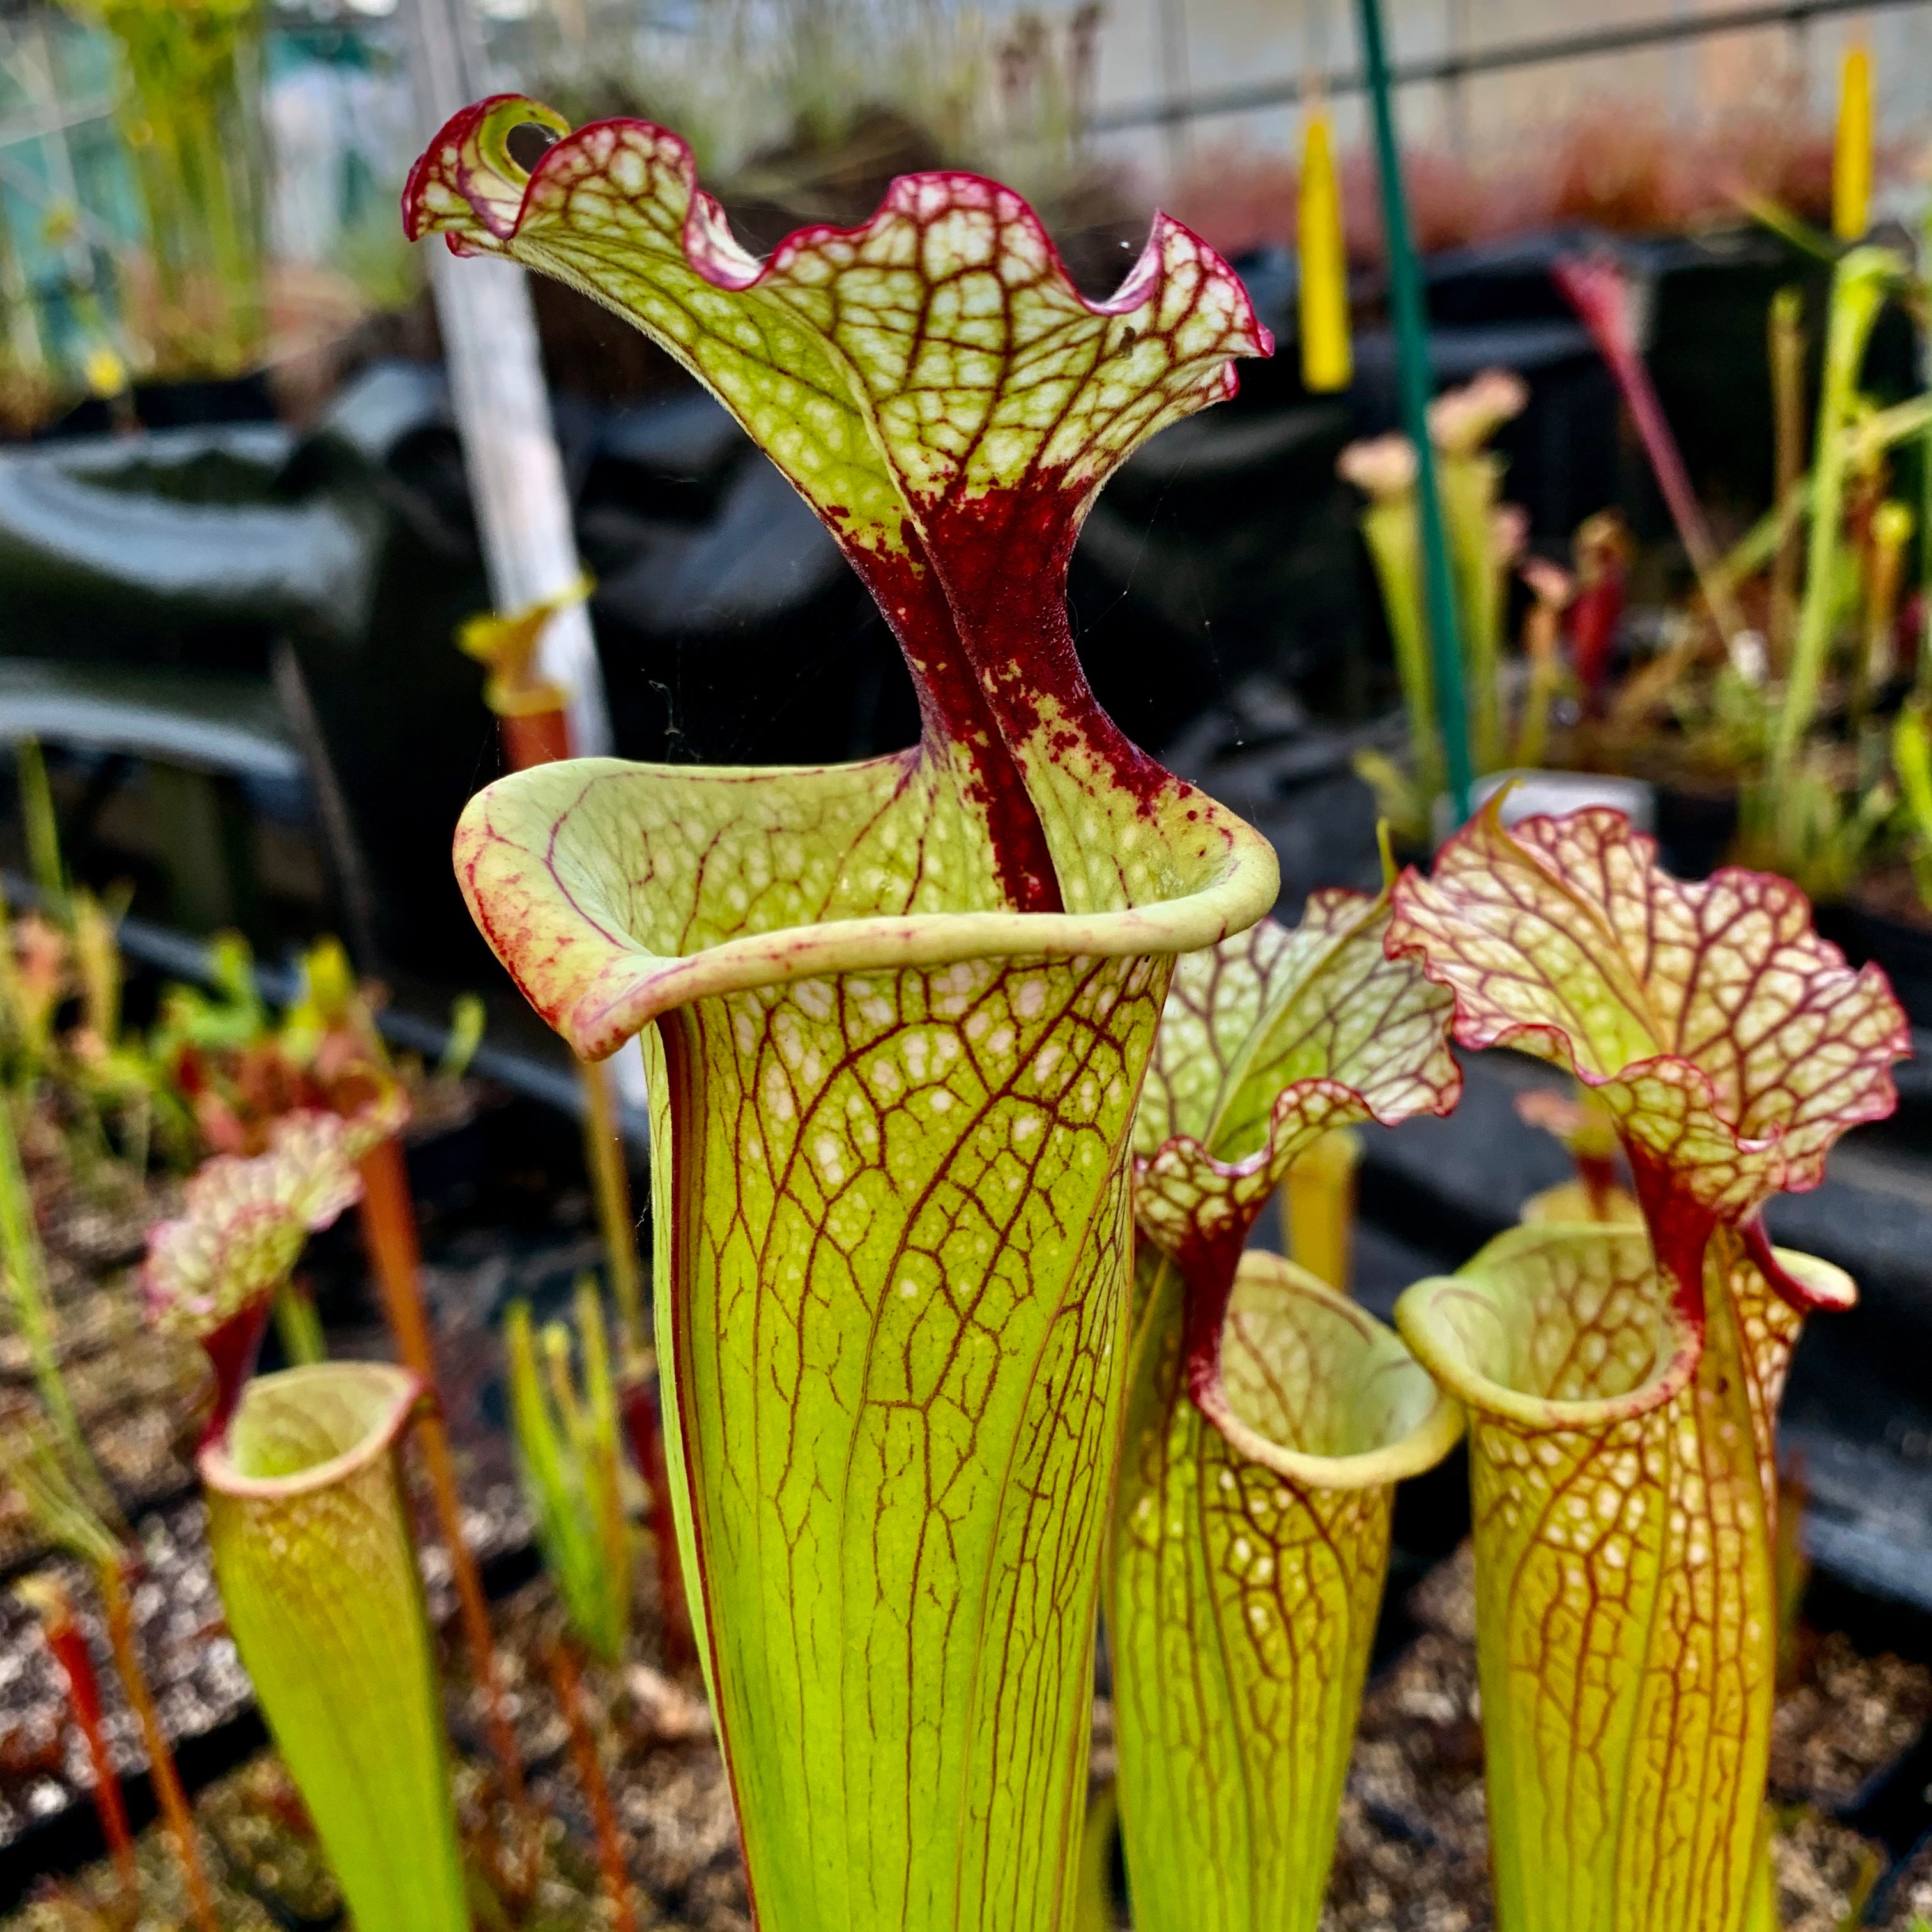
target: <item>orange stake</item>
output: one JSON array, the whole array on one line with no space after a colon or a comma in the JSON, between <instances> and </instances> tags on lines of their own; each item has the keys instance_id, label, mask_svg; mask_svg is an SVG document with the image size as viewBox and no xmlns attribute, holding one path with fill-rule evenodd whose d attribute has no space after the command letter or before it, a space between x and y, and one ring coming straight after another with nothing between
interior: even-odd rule
<instances>
[{"instance_id":1,"label":"orange stake","mask_svg":"<svg viewBox=\"0 0 1932 1932\"><path fill-rule=\"evenodd\" d=\"M698 1655L683 1576L663 1440L660 1392L655 1378L640 1376L628 1382L621 1393L621 1406L634 1462L648 1492L648 1521L658 1576L663 1662L667 1670L674 1676L686 1674L698 1664Z\"/></svg>"},{"instance_id":2,"label":"orange stake","mask_svg":"<svg viewBox=\"0 0 1932 1932\"><path fill-rule=\"evenodd\" d=\"M697 1660L666 1474L658 1395L640 1365L646 1350L642 1280L636 1251L634 1220L617 1115L604 1066L580 1060L578 1070L586 1100L585 1146L621 1330L623 1412L634 1464L650 1493L651 1534L658 1574L664 1661L674 1675L689 1670ZM517 620L478 620L466 629L464 648L492 664L494 674L485 696L497 714L505 763L518 771L572 756L568 720L559 692L535 680L532 656L550 607L542 607Z\"/></svg>"},{"instance_id":3,"label":"orange stake","mask_svg":"<svg viewBox=\"0 0 1932 1932\"><path fill-rule=\"evenodd\" d=\"M520 716L506 715L500 719L500 729L506 764L514 771L570 757L566 714L558 710L549 710Z\"/></svg>"},{"instance_id":4,"label":"orange stake","mask_svg":"<svg viewBox=\"0 0 1932 1932\"><path fill-rule=\"evenodd\" d=\"M584 1706L578 1663L568 1640L561 1639L548 1647L547 1660L554 1690L569 1732L573 1760L592 1820L604 1887L610 1904L616 1932L636 1932L636 1920L628 1870L615 1811Z\"/></svg>"},{"instance_id":5,"label":"orange stake","mask_svg":"<svg viewBox=\"0 0 1932 1932\"><path fill-rule=\"evenodd\" d=\"M39 1616L44 1637L68 1684L70 1711L82 1736L94 1775L93 1802L112 1861L130 1921L139 1914L139 1878L135 1846L128 1819L120 1780L104 1736L101 1696L92 1658L65 1590L51 1575L32 1578L19 1588Z\"/></svg>"},{"instance_id":6,"label":"orange stake","mask_svg":"<svg viewBox=\"0 0 1932 1932\"><path fill-rule=\"evenodd\" d=\"M200 1932L220 1932L220 1924L200 1855L196 1826L148 1680L137 1652L133 1613L121 1562L112 1559L100 1564L97 1572L104 1598L110 1642L118 1671L141 1729L158 1809L173 1843L190 1896L193 1914Z\"/></svg>"},{"instance_id":7,"label":"orange stake","mask_svg":"<svg viewBox=\"0 0 1932 1932\"><path fill-rule=\"evenodd\" d=\"M420 1292L420 1246L414 1208L400 1142L392 1136L380 1142L358 1163L364 1190L359 1210L364 1240L400 1359L422 1382L431 1397L415 1426L440 1531L448 1551L471 1672L484 1695L489 1738L508 1802L520 1815L526 1807L520 1755L507 1711L486 1600L476 1562L463 1535L460 1499L446 1426L429 1327Z\"/></svg>"}]
</instances>

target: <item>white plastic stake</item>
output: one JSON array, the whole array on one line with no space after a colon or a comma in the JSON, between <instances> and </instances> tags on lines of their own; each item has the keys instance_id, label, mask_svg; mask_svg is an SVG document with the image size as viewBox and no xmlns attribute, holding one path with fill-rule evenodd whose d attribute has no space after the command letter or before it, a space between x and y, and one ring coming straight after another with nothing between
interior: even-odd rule
<instances>
[{"instance_id":1,"label":"white plastic stake","mask_svg":"<svg viewBox=\"0 0 1932 1932\"><path fill-rule=\"evenodd\" d=\"M566 590L580 575L568 498L550 412L529 290L523 269L501 259L452 256L440 237L428 241L436 311L493 602L499 613L511 614ZM457 110L493 91L470 0L406 0L412 88L422 142L426 143ZM587 610L580 603L562 612L546 628L541 650L542 674L568 693L572 748L579 756L608 754L613 742L603 682Z\"/></svg>"}]
</instances>

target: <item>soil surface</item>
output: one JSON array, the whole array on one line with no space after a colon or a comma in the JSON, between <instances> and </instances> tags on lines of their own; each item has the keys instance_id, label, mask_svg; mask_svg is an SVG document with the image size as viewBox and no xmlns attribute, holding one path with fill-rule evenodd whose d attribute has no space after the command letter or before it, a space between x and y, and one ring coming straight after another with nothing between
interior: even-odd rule
<instances>
[{"instance_id":1,"label":"soil surface","mask_svg":"<svg viewBox=\"0 0 1932 1932\"><path fill-rule=\"evenodd\" d=\"M1469 1569L1466 1550L1438 1568L1411 1598L1416 1635L1370 1685L1349 1780L1323 1932L1483 1932L1492 1924ZM1862 1657L1842 1636L1828 1633L1802 1646L1803 1675L1781 1701L1773 1755L1774 1851L1784 1932L1832 1932L1864 1922L1900 1932L1932 1903L1932 1857L1910 1864L1887 1886L1884 1850L1832 1816L1916 1742L1932 1708L1932 1670L1888 1656ZM645 1562L630 1652L620 1669L587 1668L584 1682L602 1766L623 1838L640 1924L705 1932L747 1932L750 1924L724 1769L701 1694L658 1668L652 1565ZM577 1932L610 1924L592 1857L590 1814L541 1657L559 1626L551 1586L541 1576L500 1600L495 1611L507 1686L542 1826L541 1872L506 1904L506 1924ZM295 1795L271 1749L206 1788L196 1815L224 1925L236 1931L333 1924L340 1904ZM501 1871L510 1828L482 1762L478 1709L454 1662L454 1631L443 1618L452 1732L466 1748L458 1780L466 1853L479 1875ZM42 1889L0 1932L106 1932L117 1925L112 1868L103 1864ZM142 1932L183 1924L180 1878L165 1836L155 1827L143 1837ZM1103 1699L1096 1708L1093 1769L1097 1786L1112 1774L1112 1712ZM184 1533L178 1554L186 1576L194 1541ZM1876 1896L1883 1916L1860 1916Z\"/></svg>"},{"instance_id":2,"label":"soil surface","mask_svg":"<svg viewBox=\"0 0 1932 1932\"><path fill-rule=\"evenodd\" d=\"M134 1597L140 1647L170 1733L179 1742L240 1739L196 1800L201 1843L224 1928L243 1932L336 1924L341 1904L297 1797L272 1750L253 1747L249 1684L223 1624L187 1454L206 1386L198 1353L154 1340L141 1323L131 1271L146 1223L175 1204L169 1184L116 1191L37 1174L62 1358L88 1430L131 1520L144 1562ZM516 1234L473 1226L431 1239L424 1276L466 1504L465 1536L489 1568L506 1687L538 1823L523 1830L507 1814L488 1770L482 1712L461 1667L447 1559L422 1521L424 1580L442 1642L464 1847L491 1932L586 1932L614 1924L592 1853L591 1813L544 1662L560 1626L554 1592L534 1567L503 1424L497 1324L512 1298L552 1312L600 1250L576 1210ZM1470 1558L1466 1547L1409 1594L1410 1639L1369 1686L1344 1804L1324 1932L1484 1932L1492 1925ZM1775 1726L1772 1774L1779 1904L1784 1932L1832 1932L1863 1922L1899 1932L1932 1906L1932 1852L1888 1873L1887 1853L1843 1820L1920 1739L1932 1714L1932 1669L1888 1654L1864 1655L1844 1634L1801 1631ZM699 1682L664 1672L654 1568L641 1562L632 1640L620 1667L584 1669L588 1718L622 1840L640 1926L748 1932L750 1923L726 1777ZM88 1805L88 1767L50 1655L23 1605L0 1593L0 1848L31 1861L50 1822ZM0 1932L161 1932L191 1923L171 1842L158 1826L142 1834L140 1912L125 1912L110 1865L43 1879ZM124 1774L145 1768L136 1726L111 1667L93 1586L82 1565L52 1557L25 1513L0 1511L0 1570L50 1567L67 1583L100 1672L110 1744ZM343 1356L389 1353L365 1300L339 1295L330 1346ZM1102 1699L1096 1709L1092 1770L1097 1792L1113 1772L1112 1712ZM0 1408L25 1394L25 1356L0 1342ZM352 1229L318 1259L326 1305L329 1272L359 1274Z\"/></svg>"}]
</instances>

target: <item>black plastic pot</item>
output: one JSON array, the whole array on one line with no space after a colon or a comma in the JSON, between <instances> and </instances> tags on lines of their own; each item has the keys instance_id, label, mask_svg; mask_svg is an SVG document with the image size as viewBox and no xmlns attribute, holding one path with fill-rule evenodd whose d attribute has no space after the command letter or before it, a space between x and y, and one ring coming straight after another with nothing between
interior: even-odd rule
<instances>
[{"instance_id":1,"label":"black plastic pot","mask_svg":"<svg viewBox=\"0 0 1932 1932\"><path fill-rule=\"evenodd\" d=\"M1727 861L1737 833L1739 806L1736 790L1690 789L1664 783L1656 786L1656 830L1660 860L1669 870L1681 878L1702 879Z\"/></svg>"},{"instance_id":2,"label":"black plastic pot","mask_svg":"<svg viewBox=\"0 0 1932 1932\"><path fill-rule=\"evenodd\" d=\"M1914 1026L1932 1028L1932 929L1906 923L1850 902L1817 908L1817 930L1840 947L1851 964L1876 964L1886 972Z\"/></svg>"},{"instance_id":3,"label":"black plastic pot","mask_svg":"<svg viewBox=\"0 0 1932 1932\"><path fill-rule=\"evenodd\" d=\"M160 430L275 421L278 412L266 371L254 370L231 377L155 381L136 385L128 400L134 422L144 430ZM98 398L80 402L38 434L34 440L45 442L105 434L123 428L112 406Z\"/></svg>"}]
</instances>

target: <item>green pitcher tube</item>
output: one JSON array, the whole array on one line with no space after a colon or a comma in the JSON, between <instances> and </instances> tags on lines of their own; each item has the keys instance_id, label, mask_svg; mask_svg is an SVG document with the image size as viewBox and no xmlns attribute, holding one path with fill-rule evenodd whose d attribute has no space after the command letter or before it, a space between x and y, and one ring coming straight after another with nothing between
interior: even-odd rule
<instances>
[{"instance_id":1,"label":"green pitcher tube","mask_svg":"<svg viewBox=\"0 0 1932 1932\"><path fill-rule=\"evenodd\" d=\"M1244 1256L1222 1330L1220 1393L1211 1419L1189 1393L1179 1271L1150 1246L1142 1249L1139 1284L1152 1300L1138 1341L1117 1510L1108 1629L1112 1646L1123 1831L1139 1932L1314 1932L1322 1912L1348 1759L1386 1575L1395 1484L1438 1463L1458 1438L1461 1416L1393 1334L1364 1310L1291 1262L1258 1251Z\"/></svg>"},{"instance_id":2,"label":"green pitcher tube","mask_svg":"<svg viewBox=\"0 0 1932 1932\"><path fill-rule=\"evenodd\" d=\"M398 1460L398 1443L421 1392L414 1376L387 1364L346 1361L290 1370L249 1382L229 1432L200 1456L215 1572L231 1630L274 1736L304 1800L359 1932L467 1932L470 1923L455 1834L439 1681Z\"/></svg>"},{"instance_id":3,"label":"green pitcher tube","mask_svg":"<svg viewBox=\"0 0 1932 1932\"><path fill-rule=\"evenodd\" d=\"M1785 1364L1802 1320L1726 1228L1711 1240L1702 1341L1660 1280L1641 1226L1528 1225L1502 1234L1456 1275L1417 1283L1398 1304L1397 1323L1413 1351L1468 1410L1481 1701L1498 1932L1742 1932L1760 1876L1777 1625L1773 1561L1776 1497L1771 1438ZM1828 1263L1780 1250L1775 1263L1822 1306L1849 1306L1852 1284Z\"/></svg>"}]
</instances>

